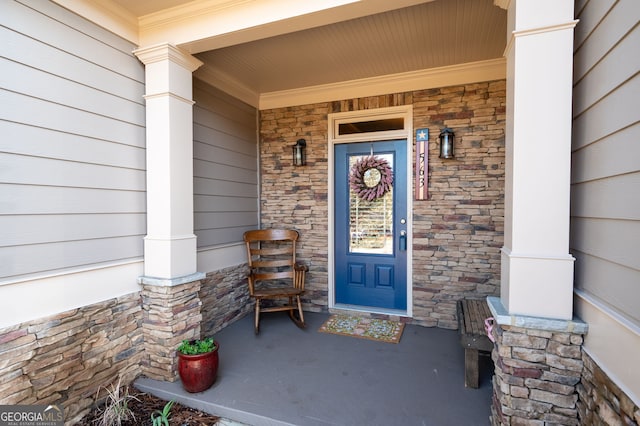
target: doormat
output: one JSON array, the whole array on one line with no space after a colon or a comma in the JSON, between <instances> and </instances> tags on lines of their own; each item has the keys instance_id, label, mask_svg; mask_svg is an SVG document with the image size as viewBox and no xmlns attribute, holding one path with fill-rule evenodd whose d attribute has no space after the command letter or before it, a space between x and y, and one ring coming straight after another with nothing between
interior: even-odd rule
<instances>
[{"instance_id":1,"label":"doormat","mask_svg":"<svg viewBox=\"0 0 640 426\"><path fill-rule=\"evenodd\" d=\"M390 343L399 343L404 327L404 323L387 320L344 315L331 315L329 319L320 327L319 332L349 336Z\"/></svg>"}]
</instances>

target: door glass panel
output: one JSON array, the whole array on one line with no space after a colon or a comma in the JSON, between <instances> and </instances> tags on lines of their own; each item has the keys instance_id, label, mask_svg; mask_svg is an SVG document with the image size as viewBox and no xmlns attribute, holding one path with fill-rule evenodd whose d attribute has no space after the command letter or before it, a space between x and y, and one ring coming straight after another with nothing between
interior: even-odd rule
<instances>
[{"instance_id":1,"label":"door glass panel","mask_svg":"<svg viewBox=\"0 0 640 426\"><path fill-rule=\"evenodd\" d=\"M376 154L375 156L365 155L349 155L349 177L350 181L349 202L349 229L350 233L349 246L349 252L354 253L387 254L393 254L393 182L393 154ZM354 181L354 173L362 177ZM374 163L376 167L366 166ZM355 171L359 163L360 169ZM386 165L388 173L384 169Z\"/></svg>"}]
</instances>

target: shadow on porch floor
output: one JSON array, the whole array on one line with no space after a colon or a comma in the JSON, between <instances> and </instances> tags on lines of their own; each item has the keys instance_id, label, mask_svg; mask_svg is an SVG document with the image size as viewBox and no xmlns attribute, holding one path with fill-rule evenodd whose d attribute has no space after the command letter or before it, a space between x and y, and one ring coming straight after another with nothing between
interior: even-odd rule
<instances>
[{"instance_id":1,"label":"shadow on porch floor","mask_svg":"<svg viewBox=\"0 0 640 426\"><path fill-rule=\"evenodd\" d=\"M167 400L175 399L182 404L246 424L258 426L265 425L427 425L432 426L489 425L492 364L489 357L481 357L480 389L464 388L464 353L456 331L407 325L399 345L316 332L329 315L316 313L305 313L307 327L304 331L296 327L285 314L264 315L261 319L261 334L254 336L252 314L220 331L215 337L220 343L220 363L217 381L210 390L195 394L184 392L179 381L170 383L141 378L134 383L139 389Z\"/></svg>"}]
</instances>

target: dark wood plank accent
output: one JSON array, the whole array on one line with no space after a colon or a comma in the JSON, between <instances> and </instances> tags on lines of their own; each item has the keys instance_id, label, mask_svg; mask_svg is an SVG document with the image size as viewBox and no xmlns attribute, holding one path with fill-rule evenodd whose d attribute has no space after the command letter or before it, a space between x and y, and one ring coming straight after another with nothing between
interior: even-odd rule
<instances>
[{"instance_id":1,"label":"dark wood plank accent","mask_svg":"<svg viewBox=\"0 0 640 426\"><path fill-rule=\"evenodd\" d=\"M479 374L479 351L487 352L491 352L493 348L493 344L489 339L484 328L484 320L492 315L485 299L464 299L457 302L457 311L459 324L460 340L461 344L465 351L465 387L478 388Z\"/></svg>"}]
</instances>

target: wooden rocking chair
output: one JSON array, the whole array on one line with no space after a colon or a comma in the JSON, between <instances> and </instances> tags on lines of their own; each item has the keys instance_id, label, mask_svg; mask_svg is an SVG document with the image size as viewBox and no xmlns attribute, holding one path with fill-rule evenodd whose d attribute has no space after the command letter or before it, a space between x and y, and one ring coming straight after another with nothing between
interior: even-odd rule
<instances>
[{"instance_id":1,"label":"wooden rocking chair","mask_svg":"<svg viewBox=\"0 0 640 426\"><path fill-rule=\"evenodd\" d=\"M248 231L243 234L247 249L248 262L250 270L248 280L250 296L255 299L255 334L259 333L260 312L267 312L288 311L290 317L298 327L304 329L305 325L300 296L304 291L305 275L308 269L306 265L296 262L296 243L299 237L298 231L293 230L268 229ZM261 303L263 299L285 299L285 303L262 307Z\"/></svg>"}]
</instances>

